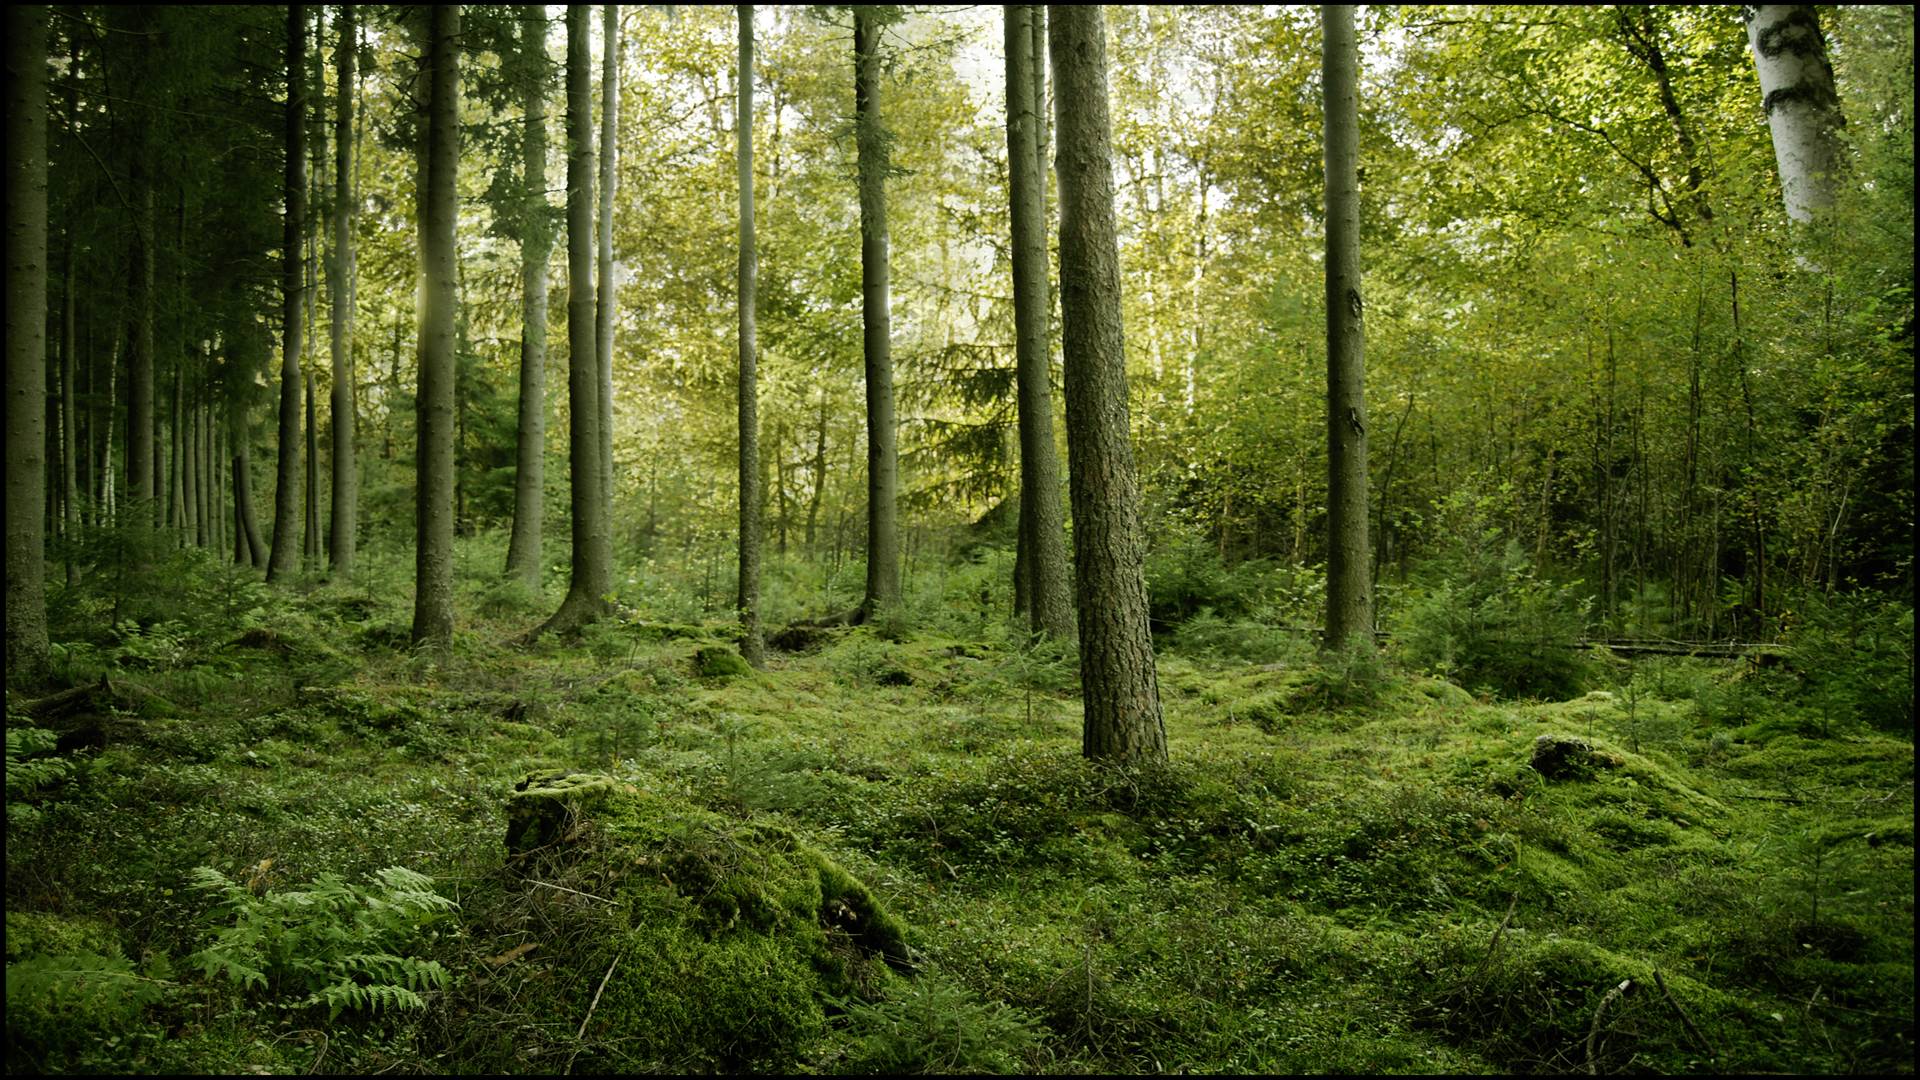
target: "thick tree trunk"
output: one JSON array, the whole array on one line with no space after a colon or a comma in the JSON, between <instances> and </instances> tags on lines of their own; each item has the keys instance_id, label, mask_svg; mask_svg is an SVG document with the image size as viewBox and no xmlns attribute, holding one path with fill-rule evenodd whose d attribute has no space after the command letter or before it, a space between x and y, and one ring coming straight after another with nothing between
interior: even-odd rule
<instances>
[{"instance_id":1,"label":"thick tree trunk","mask_svg":"<svg viewBox=\"0 0 1920 1080\"><path fill-rule=\"evenodd\" d=\"M546 50L546 15L541 7L520 8L520 39L524 125L522 138L523 218L521 249L523 327L521 345L514 516L507 563L507 575L537 591L541 580L543 531L548 262L553 237L547 223L546 178L546 97L549 72Z\"/></svg>"},{"instance_id":2,"label":"thick tree trunk","mask_svg":"<svg viewBox=\"0 0 1920 1080\"><path fill-rule=\"evenodd\" d=\"M417 406L416 596L411 642L443 650L450 644L453 627L452 578L454 456L455 268L456 184L460 139L460 93L457 42L460 32L460 8L454 4L432 8L430 38L430 91L426 190L423 194L423 293L419 385Z\"/></svg>"},{"instance_id":3,"label":"thick tree trunk","mask_svg":"<svg viewBox=\"0 0 1920 1080\"><path fill-rule=\"evenodd\" d=\"M896 604L900 597L899 555L896 505L898 473L890 334L889 253L885 181L888 170L888 147L880 107L880 25L869 7L854 8L859 197L862 241L863 322L868 432L868 550L866 588L860 611L861 618L871 618L881 607Z\"/></svg>"},{"instance_id":4,"label":"thick tree trunk","mask_svg":"<svg viewBox=\"0 0 1920 1080\"><path fill-rule=\"evenodd\" d=\"M611 585L611 551L608 514L601 487L599 372L596 344L594 291L590 286L595 274L594 207L595 160L591 105L591 60L587 7L575 4L567 9L568 262L569 401L572 557L570 589L557 612L529 636L569 631L604 614Z\"/></svg>"},{"instance_id":5,"label":"thick tree trunk","mask_svg":"<svg viewBox=\"0 0 1920 1080\"><path fill-rule=\"evenodd\" d=\"M762 498L759 463L755 316L757 261L755 242L752 146L753 104L753 6L737 6L739 44L738 48L737 179L739 189L738 314L738 420L739 558L736 605L742 628L740 654L756 669L765 665L765 648L759 608L762 543Z\"/></svg>"},{"instance_id":6,"label":"thick tree trunk","mask_svg":"<svg viewBox=\"0 0 1920 1080\"><path fill-rule=\"evenodd\" d=\"M1785 209L1791 219L1805 224L1833 205L1842 158L1837 134L1843 121L1816 9L1810 5L1761 5L1745 7L1749 44L1753 52L1782 187Z\"/></svg>"},{"instance_id":7,"label":"thick tree trunk","mask_svg":"<svg viewBox=\"0 0 1920 1080\"><path fill-rule=\"evenodd\" d=\"M357 37L353 4L337 6L335 149L335 187L333 263L329 271L331 318L332 383L330 405L332 428L332 482L328 549L332 573L343 578L352 574L357 538L358 469L357 464L357 422L354 393L356 378L351 347L354 307L350 284L354 262L353 232L355 208L351 180L353 157L354 88L356 83Z\"/></svg>"},{"instance_id":8,"label":"thick tree trunk","mask_svg":"<svg viewBox=\"0 0 1920 1080\"><path fill-rule=\"evenodd\" d=\"M1021 453L1020 548L1015 585L1023 585L1033 633L1062 638L1073 637L1074 627L1051 410L1049 307L1044 175L1039 140L1041 90L1033 78L1039 69L1032 56L1034 7L1030 5L1006 5L1007 114L1014 299L1016 331L1018 416Z\"/></svg>"},{"instance_id":9,"label":"thick tree trunk","mask_svg":"<svg viewBox=\"0 0 1920 1080\"><path fill-rule=\"evenodd\" d=\"M5 589L6 680L9 685L30 686L44 678L50 657L45 596L45 355L47 263L47 8L35 5L9 5L5 14L7 171L6 370Z\"/></svg>"},{"instance_id":10,"label":"thick tree trunk","mask_svg":"<svg viewBox=\"0 0 1920 1080\"><path fill-rule=\"evenodd\" d=\"M306 203L306 129L305 22L304 5L289 6L287 66L289 89L285 123L286 151L284 190L287 207L283 222L283 254L282 361L280 377L278 447L272 544L266 575L269 581L279 580L297 569L303 537L299 535L301 475L302 324L305 282L301 248L305 233Z\"/></svg>"},{"instance_id":11,"label":"thick tree trunk","mask_svg":"<svg viewBox=\"0 0 1920 1080\"><path fill-rule=\"evenodd\" d=\"M1358 58L1351 6L1330 5L1323 7L1323 45L1327 245L1325 276L1327 323L1327 412L1329 459L1327 612L1324 645L1330 649L1374 646L1367 509L1367 446L1359 237L1357 83Z\"/></svg>"},{"instance_id":12,"label":"thick tree trunk","mask_svg":"<svg viewBox=\"0 0 1920 1080\"><path fill-rule=\"evenodd\" d=\"M616 192L621 41L619 33L619 5L607 4L603 5L603 48L601 154L600 160L596 334L599 384L598 402L599 422L600 495L609 521L615 481L612 462L613 408L612 362L616 305L616 287L612 249L614 197Z\"/></svg>"},{"instance_id":13,"label":"thick tree trunk","mask_svg":"<svg viewBox=\"0 0 1920 1080\"><path fill-rule=\"evenodd\" d=\"M1056 82L1061 278L1067 428L1084 713L1083 752L1088 757L1129 763L1165 760L1166 740L1149 626L1137 481L1131 449L1112 182L1103 11L1099 6L1060 7L1051 13L1050 46Z\"/></svg>"}]
</instances>

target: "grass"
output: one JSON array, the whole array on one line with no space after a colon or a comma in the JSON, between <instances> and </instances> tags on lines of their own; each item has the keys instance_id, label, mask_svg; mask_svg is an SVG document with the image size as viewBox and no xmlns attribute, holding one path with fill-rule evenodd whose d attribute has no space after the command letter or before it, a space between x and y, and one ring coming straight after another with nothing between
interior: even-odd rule
<instances>
[{"instance_id":1,"label":"grass","mask_svg":"<svg viewBox=\"0 0 1920 1080\"><path fill-rule=\"evenodd\" d=\"M109 674L162 695L173 705L111 739L46 787L8 795L9 1068L22 1071L1906 1072L1913 1068L1913 753L1910 739L1808 715L1778 688L1730 665L1679 662L1572 701L1517 703L1347 660L1257 665L1214 643L1159 657L1172 763L1117 771L1079 757L1080 718L1070 659L1024 647L958 572L922 621L835 633L817 653L773 654L765 672L714 671L733 628L691 604L623 609L576 640L508 645L546 605L470 585L453 651L438 664L405 649L406 588L309 585L288 592L188 564L188 608L172 622L99 633L103 601L76 592L57 635L70 678ZM453 975L422 1011L343 1013L283 1008L238 994L176 962L208 944L207 899L187 886L194 866L211 866L262 893L401 865L433 877L455 916L420 947ZM727 880L693 897L649 885L632 852L741 851L763 842L815 854L905 929L913 970L835 966L804 917L815 855L755 856L800 882L759 936L699 915ZM511 862L504 845L508 791L533 771L601 772L632 793L542 879ZM1537 735L1577 735L1599 763L1584 780L1546 781L1526 759ZM76 1023L67 994L75 979L126 1006L114 1027ZM68 976L68 992L27 982L65 956L115 973ZM675 1058L660 1025L690 1025L705 1057ZM463 565L496 566L498 537L464 540Z\"/></svg>"}]
</instances>

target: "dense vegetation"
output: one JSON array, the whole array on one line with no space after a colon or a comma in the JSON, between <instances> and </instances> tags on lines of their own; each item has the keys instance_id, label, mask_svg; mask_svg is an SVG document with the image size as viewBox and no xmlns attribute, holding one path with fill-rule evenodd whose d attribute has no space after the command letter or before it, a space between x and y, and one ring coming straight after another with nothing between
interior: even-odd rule
<instances>
[{"instance_id":1,"label":"dense vegetation","mask_svg":"<svg viewBox=\"0 0 1920 1080\"><path fill-rule=\"evenodd\" d=\"M10 1072L146 1072L1911 1072L1913 1065L1913 55L1910 7L1280 8L720 8L296 7L9 7L6 1050Z\"/></svg>"}]
</instances>

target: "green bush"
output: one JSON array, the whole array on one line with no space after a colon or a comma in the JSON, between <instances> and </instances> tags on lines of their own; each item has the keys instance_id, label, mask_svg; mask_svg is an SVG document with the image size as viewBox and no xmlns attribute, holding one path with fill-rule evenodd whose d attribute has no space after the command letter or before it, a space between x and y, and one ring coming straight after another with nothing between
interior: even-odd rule
<instances>
[{"instance_id":1,"label":"green bush","mask_svg":"<svg viewBox=\"0 0 1920 1080\"><path fill-rule=\"evenodd\" d=\"M846 1011L843 1020L848 1045L833 1071L852 1074L1003 1074L1027 1071L1029 1058L1038 1047L1042 1030L1036 1018L1001 1002L979 1002L962 985L931 975L901 983L884 999L871 1003L840 1003Z\"/></svg>"},{"instance_id":2,"label":"green bush","mask_svg":"<svg viewBox=\"0 0 1920 1080\"><path fill-rule=\"evenodd\" d=\"M1830 721L1861 722L1887 731L1912 733L1914 726L1914 619L1911 605L1871 596L1809 594L1799 599L1797 620L1782 635L1792 651L1791 662L1802 678L1802 695Z\"/></svg>"},{"instance_id":3,"label":"green bush","mask_svg":"<svg viewBox=\"0 0 1920 1080\"><path fill-rule=\"evenodd\" d=\"M1229 619L1247 616L1257 606L1259 579L1266 564L1256 561L1227 567L1206 538L1178 531L1147 552L1144 569L1149 592L1150 618L1155 632L1164 632L1206 610L1218 618Z\"/></svg>"}]
</instances>

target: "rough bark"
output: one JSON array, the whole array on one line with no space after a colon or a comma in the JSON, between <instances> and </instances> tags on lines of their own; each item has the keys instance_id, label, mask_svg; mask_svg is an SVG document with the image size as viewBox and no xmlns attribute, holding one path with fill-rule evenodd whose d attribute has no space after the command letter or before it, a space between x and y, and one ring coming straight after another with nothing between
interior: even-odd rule
<instances>
[{"instance_id":1,"label":"rough bark","mask_svg":"<svg viewBox=\"0 0 1920 1080\"><path fill-rule=\"evenodd\" d=\"M536 590L541 580L544 512L545 384L546 377L548 261L553 237L547 221L546 184L546 97L549 72L546 49L546 18L543 8L520 8L523 111L522 164L524 215L521 241L522 319L514 516L507 563L507 575Z\"/></svg>"},{"instance_id":2,"label":"rough bark","mask_svg":"<svg viewBox=\"0 0 1920 1080\"><path fill-rule=\"evenodd\" d=\"M358 473L356 451L357 425L354 394L355 376L351 345L353 306L349 283L355 258L353 244L354 203L352 184L354 102L357 41L354 8L349 3L337 6L335 145L335 187L333 263L329 271L331 318L332 383L330 405L332 428L332 482L328 549L332 573L343 577L352 574L357 538Z\"/></svg>"},{"instance_id":3,"label":"rough bark","mask_svg":"<svg viewBox=\"0 0 1920 1080\"><path fill-rule=\"evenodd\" d=\"M621 41L618 33L620 5L602 5L603 28L602 115L600 157L596 334L599 386L598 398L599 422L600 497L607 505L604 513L610 518L614 479L612 461L613 403L612 362L616 305L617 301L612 246L614 200L617 183L617 159Z\"/></svg>"},{"instance_id":4,"label":"rough bark","mask_svg":"<svg viewBox=\"0 0 1920 1080\"><path fill-rule=\"evenodd\" d=\"M7 170L6 371L5 592L6 682L22 686L38 683L47 671L49 651L45 598L45 358L47 259L46 45L48 14L44 5L9 5L5 13Z\"/></svg>"},{"instance_id":5,"label":"rough bark","mask_svg":"<svg viewBox=\"0 0 1920 1080\"><path fill-rule=\"evenodd\" d=\"M1164 761L1166 740L1149 626L1137 481L1130 441L1107 99L1104 15L1100 6L1060 7L1051 13L1050 48L1056 83L1057 170L1060 195L1061 293L1070 492L1074 524L1075 576L1084 706L1083 753L1089 757L1126 763Z\"/></svg>"},{"instance_id":6,"label":"rough bark","mask_svg":"<svg viewBox=\"0 0 1920 1080\"><path fill-rule=\"evenodd\" d=\"M1749 44L1754 56L1781 182L1786 213L1794 220L1805 224L1833 205L1841 161L1838 133L1843 121L1816 9L1810 5L1762 5L1745 7Z\"/></svg>"},{"instance_id":7,"label":"rough bark","mask_svg":"<svg viewBox=\"0 0 1920 1080\"><path fill-rule=\"evenodd\" d=\"M1357 77L1358 56L1351 5L1330 5L1323 7L1323 85L1325 120L1327 372L1327 413L1329 460L1327 608L1324 645L1330 649L1373 646L1367 503L1367 437L1364 393L1363 314L1359 252Z\"/></svg>"},{"instance_id":8,"label":"rough bark","mask_svg":"<svg viewBox=\"0 0 1920 1080\"><path fill-rule=\"evenodd\" d=\"M890 142L881 117L879 47L881 27L870 7L854 8L858 177L862 247L863 332L868 430L868 551L865 595L860 607L861 618L871 618L880 608L900 601L899 554L896 505L898 472L890 335L889 246L885 187Z\"/></svg>"},{"instance_id":9,"label":"rough bark","mask_svg":"<svg viewBox=\"0 0 1920 1080\"><path fill-rule=\"evenodd\" d=\"M739 188L738 316L738 405L739 559L736 605L742 628L739 652L756 669L765 665L765 645L759 610L760 570L762 547L762 497L759 465L755 315L757 260L755 243L752 147L753 101L753 7L738 4L738 43L737 180Z\"/></svg>"},{"instance_id":10,"label":"rough bark","mask_svg":"<svg viewBox=\"0 0 1920 1080\"><path fill-rule=\"evenodd\" d=\"M235 562L264 569L268 561L268 549L258 528L251 483L250 426L245 397L247 388L257 368L261 346L256 331L249 327L229 333L228 356L229 375L227 428L232 477L235 518Z\"/></svg>"},{"instance_id":11,"label":"rough bark","mask_svg":"<svg viewBox=\"0 0 1920 1080\"><path fill-rule=\"evenodd\" d=\"M590 286L595 273L594 212L595 157L591 105L591 58L587 7L578 4L567 9L567 31L568 253L569 421L572 533L571 578L568 593L556 613L528 636L572 630L603 615L611 585L611 554L608 515L600 484L599 375L596 346L594 290Z\"/></svg>"},{"instance_id":12,"label":"rough bark","mask_svg":"<svg viewBox=\"0 0 1920 1080\"><path fill-rule=\"evenodd\" d=\"M1034 79L1039 67L1032 57L1034 6L1006 4L1007 123L1017 367L1018 422L1021 453L1020 546L1016 583L1023 586L1034 634L1072 638L1074 626L1051 409L1049 308L1044 179L1039 148L1040 90Z\"/></svg>"},{"instance_id":13,"label":"rough bark","mask_svg":"<svg viewBox=\"0 0 1920 1080\"><path fill-rule=\"evenodd\" d=\"M286 157L284 182L286 207L283 223L283 254L282 361L280 379L278 445L272 545L266 573L268 581L278 581L297 569L303 537L299 535L301 480L302 319L305 283L301 251L306 215L306 133L305 22L304 5L289 6L287 71L289 87L285 121Z\"/></svg>"},{"instance_id":14,"label":"rough bark","mask_svg":"<svg viewBox=\"0 0 1920 1080\"><path fill-rule=\"evenodd\" d=\"M460 8L452 4L432 8L430 39L430 87L426 189L423 195L423 291L419 385L417 404L416 594L411 642L445 650L453 631L452 574L454 457L455 269L456 177L458 163L460 94L457 42L460 31Z\"/></svg>"}]
</instances>

